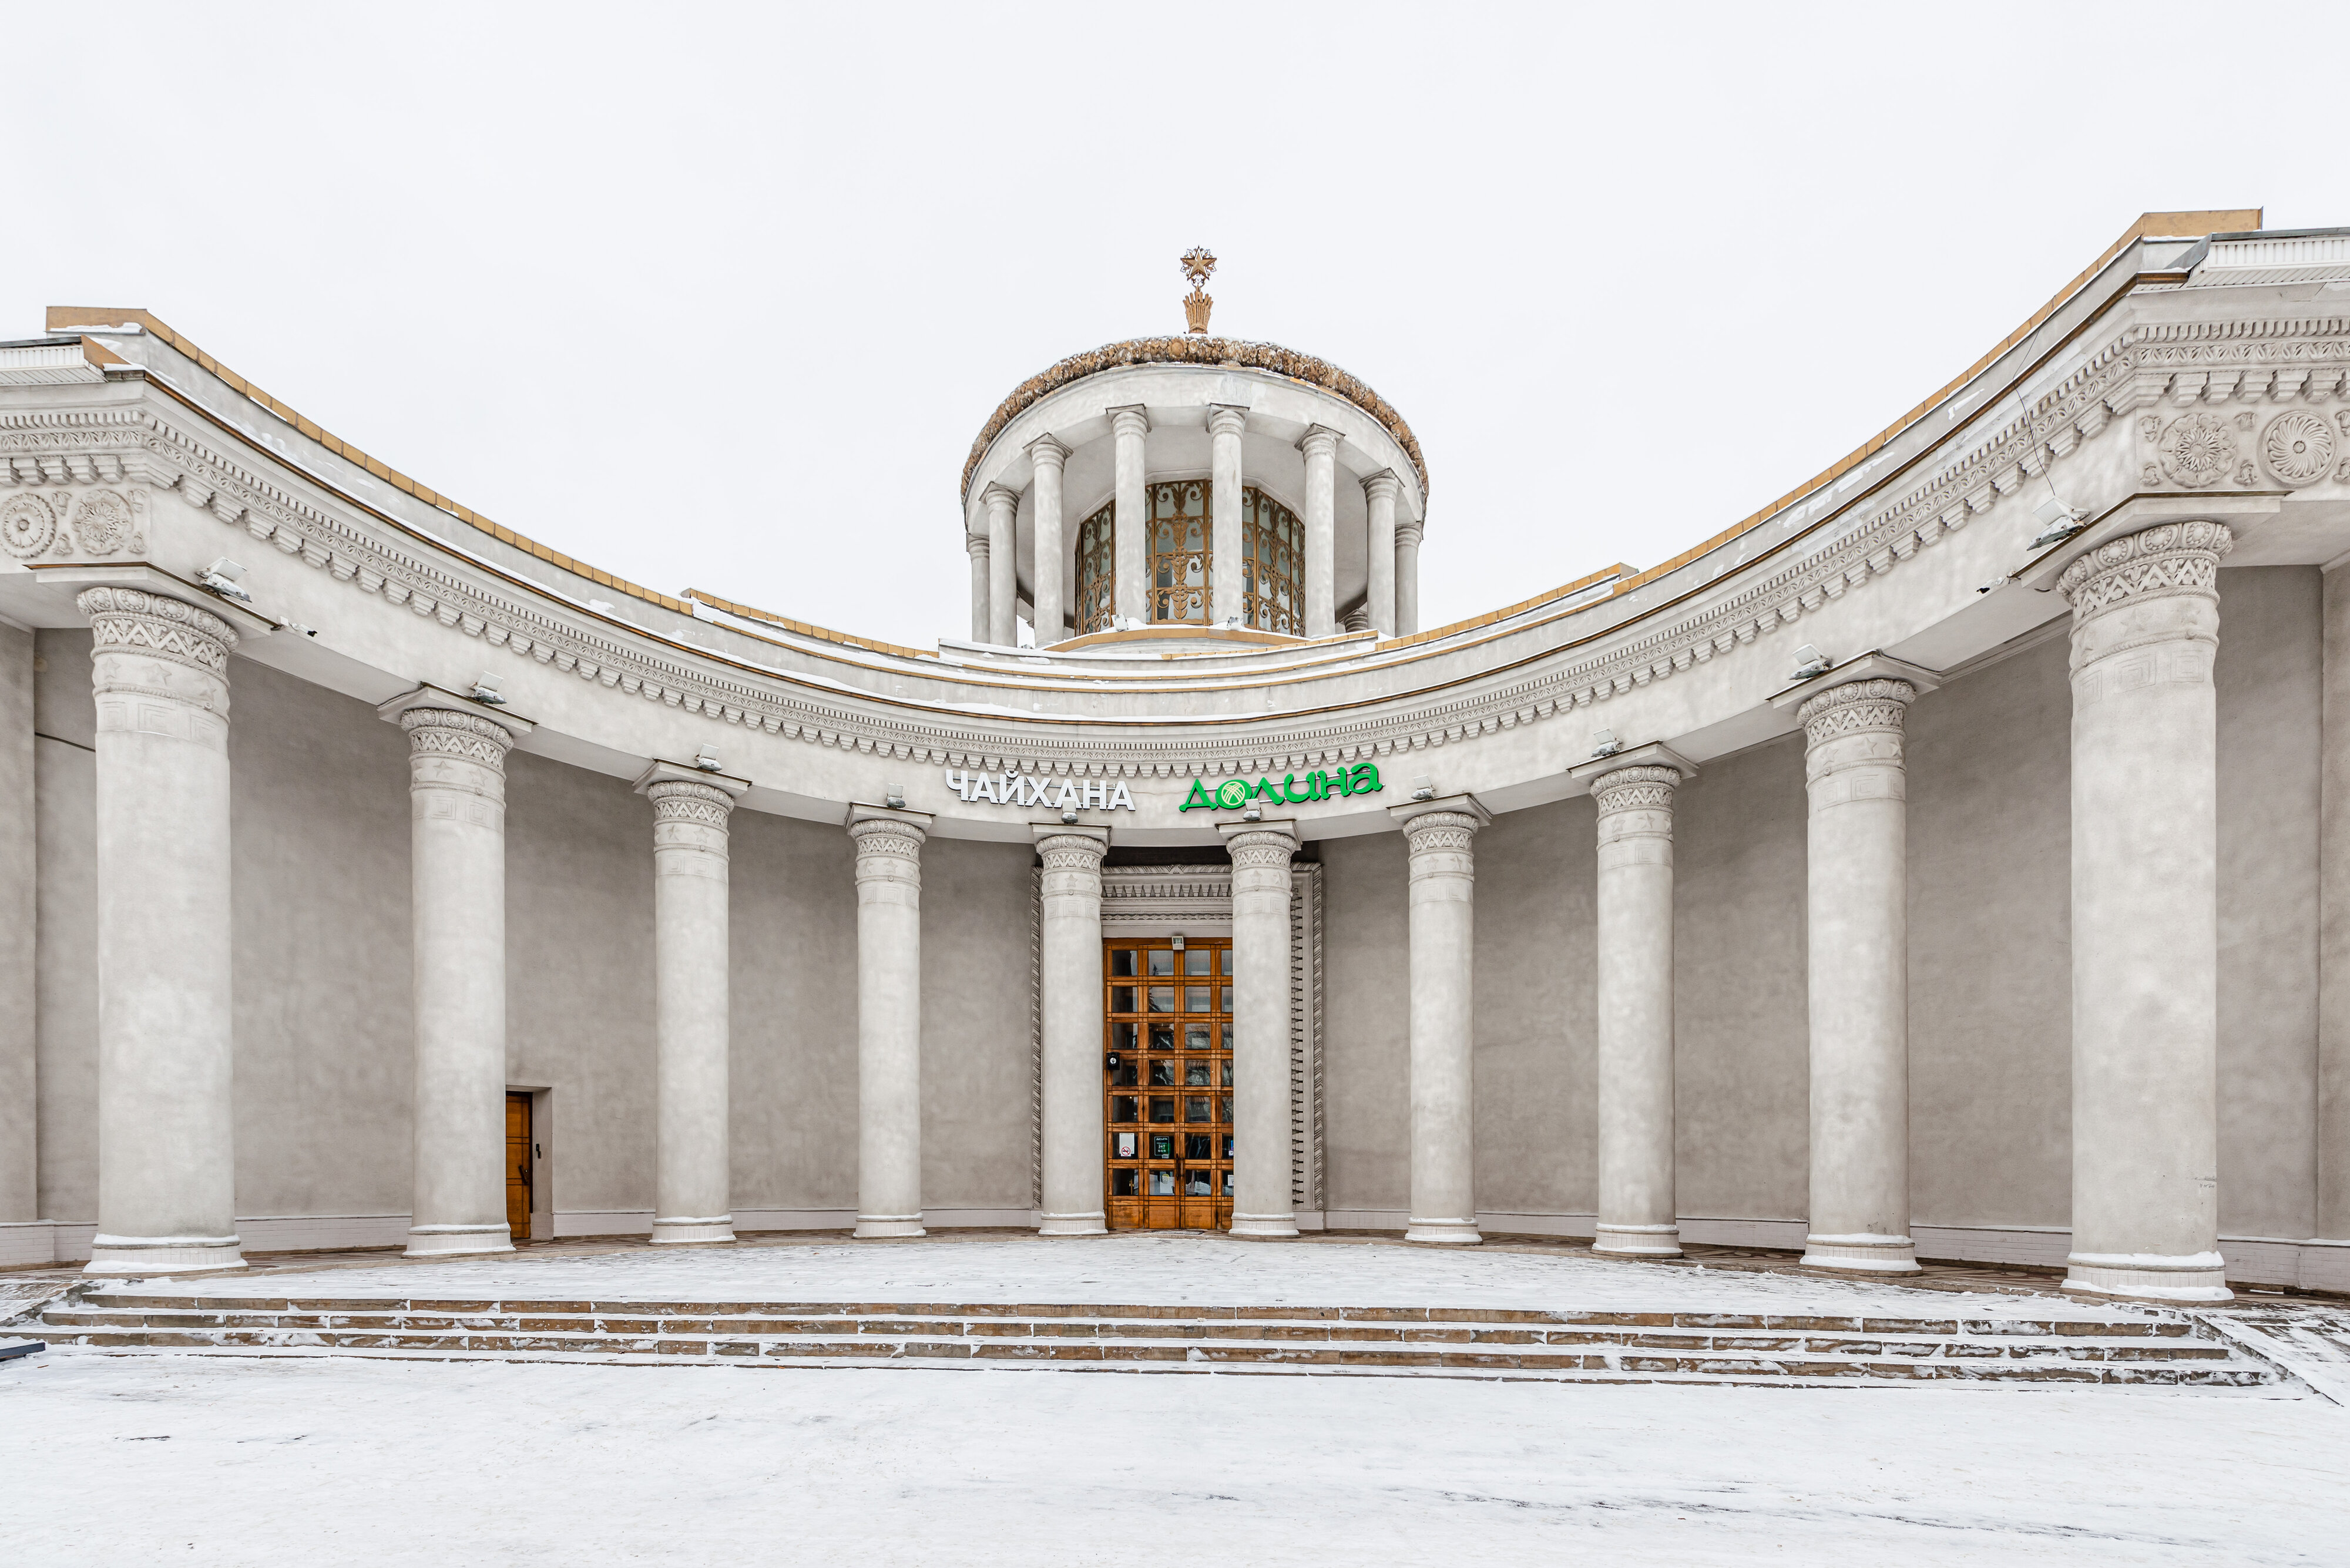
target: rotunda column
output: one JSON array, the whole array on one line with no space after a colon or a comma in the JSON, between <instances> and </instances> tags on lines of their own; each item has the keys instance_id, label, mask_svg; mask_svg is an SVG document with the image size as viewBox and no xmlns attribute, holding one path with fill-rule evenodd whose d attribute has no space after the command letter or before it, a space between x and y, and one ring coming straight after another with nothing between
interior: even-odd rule
<instances>
[{"instance_id":1,"label":"rotunda column","mask_svg":"<svg viewBox=\"0 0 2350 1568\"><path fill-rule=\"evenodd\" d=\"M1472 1244L1481 1241L1474 1197L1472 973L1473 946L1473 836L1491 817L1471 794L1457 794L1392 807L1388 813L1406 834L1409 847L1409 1067L1411 1117L1409 1241Z\"/></svg>"},{"instance_id":2,"label":"rotunda column","mask_svg":"<svg viewBox=\"0 0 2350 1568\"><path fill-rule=\"evenodd\" d=\"M1147 543L1149 519L1146 492L1146 439L1149 427L1146 408L1138 405L1109 410L1115 443L1114 610L1120 622L1141 622L1148 618L1149 578Z\"/></svg>"},{"instance_id":3,"label":"rotunda column","mask_svg":"<svg viewBox=\"0 0 2350 1568\"><path fill-rule=\"evenodd\" d=\"M1233 956L1236 967L1233 1014L1233 1156L1234 1198L1231 1233L1238 1238L1287 1238L1298 1235L1293 1205L1290 1064L1292 859L1299 844L1293 821L1220 823L1232 862Z\"/></svg>"},{"instance_id":4,"label":"rotunda column","mask_svg":"<svg viewBox=\"0 0 2350 1568\"><path fill-rule=\"evenodd\" d=\"M1106 1129L1101 1064L1105 1050L1101 919L1101 867L1110 836L1105 828L1034 824L1033 831L1041 862L1041 1208L1038 1233L1047 1236L1105 1234L1104 1181Z\"/></svg>"},{"instance_id":5,"label":"rotunda column","mask_svg":"<svg viewBox=\"0 0 2350 1568\"><path fill-rule=\"evenodd\" d=\"M748 789L747 781L658 761L637 782L653 806L656 1013L656 1203L650 1240L655 1243L725 1242L735 1240L731 1214L729 827L733 803Z\"/></svg>"},{"instance_id":6,"label":"rotunda column","mask_svg":"<svg viewBox=\"0 0 2350 1568\"><path fill-rule=\"evenodd\" d=\"M858 909L858 938L859 1164L857 1238L917 1237L925 1234L921 1211L920 853L931 815L899 809L852 806L847 828L855 844Z\"/></svg>"},{"instance_id":7,"label":"rotunda column","mask_svg":"<svg viewBox=\"0 0 2350 1568\"><path fill-rule=\"evenodd\" d=\"M1297 444L1306 462L1305 535L1304 631L1309 639L1334 636L1336 629L1335 597L1335 493L1336 453L1339 439L1337 433L1319 425L1311 427Z\"/></svg>"},{"instance_id":8,"label":"rotunda column","mask_svg":"<svg viewBox=\"0 0 2350 1568\"><path fill-rule=\"evenodd\" d=\"M1422 523L1410 522L1395 524L1395 577L1394 581L1396 631L1397 636L1410 636L1419 630L1417 561L1423 531Z\"/></svg>"},{"instance_id":9,"label":"rotunda column","mask_svg":"<svg viewBox=\"0 0 2350 1568\"><path fill-rule=\"evenodd\" d=\"M412 986L415 1051L413 1099L414 1192L409 1256L511 1251L505 1205L506 964L504 815L506 753L531 725L432 687L421 687L377 709L407 733L411 744Z\"/></svg>"},{"instance_id":10,"label":"rotunda column","mask_svg":"<svg viewBox=\"0 0 2350 1568\"><path fill-rule=\"evenodd\" d=\"M2072 605L2073 1233L2067 1289L2196 1302L2229 1299L2217 1234L2216 708L2212 675L2220 618L2216 571L2233 543L2226 525L2200 520L2164 524L2104 542L2067 566L2057 584Z\"/></svg>"},{"instance_id":11,"label":"rotunda column","mask_svg":"<svg viewBox=\"0 0 2350 1568\"><path fill-rule=\"evenodd\" d=\"M1367 496L1367 584L1366 607L1370 627L1382 637L1397 636L1396 604L1396 538L1395 503L1400 483L1391 471L1382 471L1361 481Z\"/></svg>"},{"instance_id":12,"label":"rotunda column","mask_svg":"<svg viewBox=\"0 0 2350 1568\"><path fill-rule=\"evenodd\" d=\"M1243 612L1243 435L1245 426L1245 410L1219 404L1210 409L1206 424L1211 436L1211 624L1220 627L1237 621Z\"/></svg>"},{"instance_id":13,"label":"rotunda column","mask_svg":"<svg viewBox=\"0 0 2350 1568\"><path fill-rule=\"evenodd\" d=\"M972 639L983 644L992 640L992 622L990 566L990 545L986 535L966 532L966 547L971 562L971 585Z\"/></svg>"},{"instance_id":14,"label":"rotunda column","mask_svg":"<svg viewBox=\"0 0 2350 1568\"><path fill-rule=\"evenodd\" d=\"M987 556L989 566L989 611L987 642L1006 647L1016 646L1016 528L1017 493L1003 486L991 484L983 495L987 515Z\"/></svg>"},{"instance_id":15,"label":"rotunda column","mask_svg":"<svg viewBox=\"0 0 2350 1568\"><path fill-rule=\"evenodd\" d=\"M1797 712L1806 734L1809 1067L1809 1218L1804 1265L1872 1272L1917 1272L1909 1230L1904 712L1918 689L1908 680L1873 678L1849 680L1806 697Z\"/></svg>"},{"instance_id":16,"label":"rotunda column","mask_svg":"<svg viewBox=\"0 0 2350 1568\"><path fill-rule=\"evenodd\" d=\"M227 754L228 658L240 640L226 618L201 607L127 587L85 588L76 604L90 621L96 724L94 812L97 897L99 1217L88 1273L160 1273L244 1266L234 1217L231 910L231 777Z\"/></svg>"},{"instance_id":17,"label":"rotunda column","mask_svg":"<svg viewBox=\"0 0 2350 1568\"><path fill-rule=\"evenodd\" d=\"M1675 1128L1674 907L1673 808L1677 787L1693 769L1663 746L1646 746L1573 770L1576 776L1588 777L1596 810L1596 1026L1598 1191L1595 1251L1634 1256L1679 1257Z\"/></svg>"},{"instance_id":18,"label":"rotunda column","mask_svg":"<svg viewBox=\"0 0 2350 1568\"><path fill-rule=\"evenodd\" d=\"M1068 563L1064 559L1063 477L1069 449L1047 433L1027 447L1034 466L1035 500L1033 607L1036 645L1041 648L1066 638L1063 573Z\"/></svg>"}]
</instances>

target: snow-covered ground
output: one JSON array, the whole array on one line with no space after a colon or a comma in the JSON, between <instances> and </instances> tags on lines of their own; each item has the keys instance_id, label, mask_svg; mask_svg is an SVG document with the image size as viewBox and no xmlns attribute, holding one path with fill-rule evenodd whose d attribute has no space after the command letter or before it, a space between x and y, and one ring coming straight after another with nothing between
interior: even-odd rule
<instances>
[{"instance_id":1,"label":"snow-covered ground","mask_svg":"<svg viewBox=\"0 0 2350 1568\"><path fill-rule=\"evenodd\" d=\"M1434 1249L1378 1242L1315 1241L1288 1246L1237 1241L1210 1233L1122 1233L1090 1239L946 1235L899 1243L810 1242L712 1249L634 1249L583 1257L524 1252L484 1259L151 1281L138 1288L162 1294L201 1293L629 1300L1498 1307L1563 1310L1651 1310L2090 1316L2135 1314L2137 1309L2087 1306L2043 1294L1962 1293L1719 1269L1711 1270L1606 1261L1586 1253Z\"/></svg>"},{"instance_id":2,"label":"snow-covered ground","mask_svg":"<svg viewBox=\"0 0 2350 1568\"><path fill-rule=\"evenodd\" d=\"M14 1568L218 1564L808 1563L835 1564L1372 1563L2330 1564L2344 1562L2350 1506L2350 1412L2314 1399L2094 1390L1923 1388L1808 1391L1252 1377L248 1360L55 1352L0 1366L0 1561Z\"/></svg>"}]
</instances>

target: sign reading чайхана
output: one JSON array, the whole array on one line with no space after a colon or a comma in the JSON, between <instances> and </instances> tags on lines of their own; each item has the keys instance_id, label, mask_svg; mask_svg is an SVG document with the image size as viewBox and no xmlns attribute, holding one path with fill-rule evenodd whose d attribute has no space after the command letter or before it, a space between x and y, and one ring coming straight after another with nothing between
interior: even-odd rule
<instances>
[{"instance_id":1,"label":"sign reading \u0447\u0430\u0439\u0445\u0430\u043d\u0430","mask_svg":"<svg viewBox=\"0 0 2350 1568\"><path fill-rule=\"evenodd\" d=\"M1202 781L1194 780L1190 794L1178 809L1183 812L1197 808L1241 810L1256 797L1277 804L1302 804L1345 796L1379 792L1383 789L1375 763L1365 762L1330 773L1318 769L1301 779L1292 773L1277 784L1266 776L1252 784L1241 778L1227 778L1211 791Z\"/></svg>"},{"instance_id":2,"label":"sign reading \u0447\u0430\u0439\u0445\u0430\u043d\u0430","mask_svg":"<svg viewBox=\"0 0 2350 1568\"><path fill-rule=\"evenodd\" d=\"M1126 781L1083 780L1008 772L1000 774L951 768L945 770L945 784L965 802L1090 810L1139 809Z\"/></svg>"}]
</instances>

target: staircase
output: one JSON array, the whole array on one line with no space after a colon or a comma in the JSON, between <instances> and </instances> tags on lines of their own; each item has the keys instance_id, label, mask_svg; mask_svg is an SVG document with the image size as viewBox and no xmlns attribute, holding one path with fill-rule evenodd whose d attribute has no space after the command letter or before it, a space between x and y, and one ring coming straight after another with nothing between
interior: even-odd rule
<instances>
[{"instance_id":1,"label":"staircase","mask_svg":"<svg viewBox=\"0 0 2350 1568\"><path fill-rule=\"evenodd\" d=\"M688 1303L148 1295L95 1290L61 1295L16 1331L107 1352L781 1366L1045 1367L1086 1370L1448 1376L1482 1379L1796 1386L1940 1382L2253 1387L2286 1380L2275 1365L2190 1318L2167 1314L2121 1321L2078 1318L1908 1317L1451 1309L1014 1304Z\"/></svg>"}]
</instances>

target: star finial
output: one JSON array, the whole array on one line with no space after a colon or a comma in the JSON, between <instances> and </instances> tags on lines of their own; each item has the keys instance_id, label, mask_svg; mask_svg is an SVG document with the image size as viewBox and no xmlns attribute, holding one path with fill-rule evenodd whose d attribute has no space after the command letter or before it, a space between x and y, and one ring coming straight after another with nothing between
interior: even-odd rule
<instances>
[{"instance_id":1,"label":"star finial","mask_svg":"<svg viewBox=\"0 0 2350 1568\"><path fill-rule=\"evenodd\" d=\"M1197 334L1206 334L1213 298L1205 293L1205 286L1217 264L1217 258L1203 246L1195 246L1179 258L1181 270L1191 285L1191 293L1183 300L1190 332Z\"/></svg>"}]
</instances>

